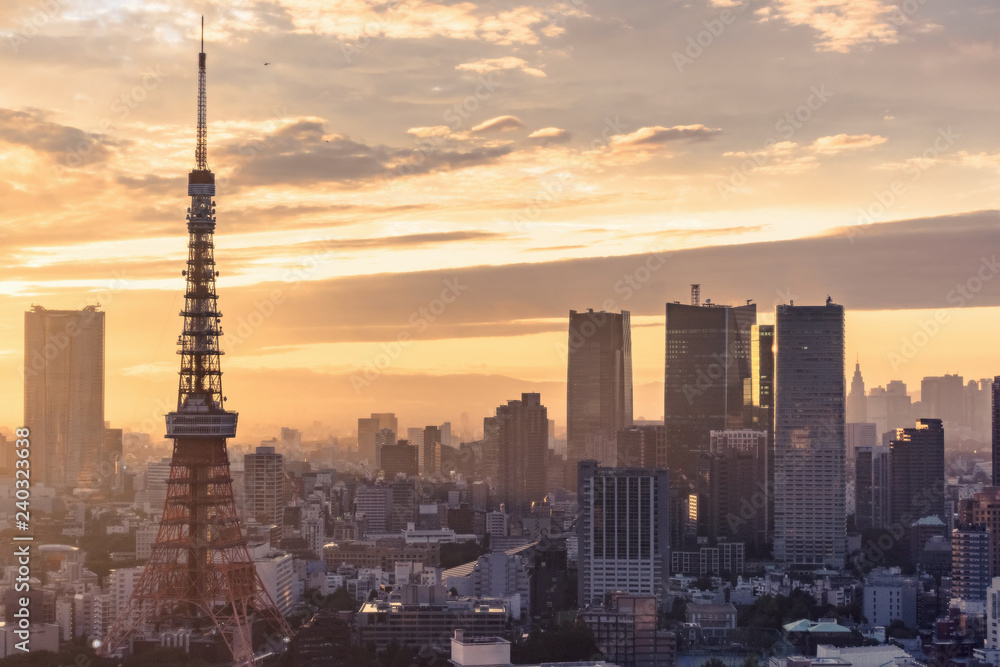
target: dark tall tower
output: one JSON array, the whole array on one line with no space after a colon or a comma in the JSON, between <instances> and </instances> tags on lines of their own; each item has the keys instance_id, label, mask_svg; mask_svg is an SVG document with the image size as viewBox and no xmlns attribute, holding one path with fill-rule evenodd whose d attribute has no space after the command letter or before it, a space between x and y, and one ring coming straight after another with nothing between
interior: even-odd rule
<instances>
[{"instance_id":1,"label":"dark tall tower","mask_svg":"<svg viewBox=\"0 0 1000 667\"><path fill-rule=\"evenodd\" d=\"M566 479L572 484L576 479L577 463L581 460L593 459L604 465L617 465L616 443L617 432L633 424L632 368L630 324L630 313L624 310L620 314L589 310L585 312L570 311L569 322L567 380L567 470L572 472Z\"/></svg>"},{"instance_id":2,"label":"dark tall tower","mask_svg":"<svg viewBox=\"0 0 1000 667\"><path fill-rule=\"evenodd\" d=\"M890 442L890 521L894 524L899 524L908 529L913 522L924 517L934 516L945 522L944 494L945 482L944 453L944 431L941 419L920 419L914 428L898 428L895 438Z\"/></svg>"},{"instance_id":3,"label":"dark tall tower","mask_svg":"<svg viewBox=\"0 0 1000 667\"><path fill-rule=\"evenodd\" d=\"M495 419L498 425L498 492L500 500L510 513L522 513L531 509L532 503L539 503L545 499L548 455L548 425L547 408L542 405L539 393L523 393L520 400L513 400L497 408Z\"/></svg>"},{"instance_id":4,"label":"dark tall tower","mask_svg":"<svg viewBox=\"0 0 1000 667\"><path fill-rule=\"evenodd\" d=\"M215 224L215 178L207 166L205 59L203 47L199 57L198 137L195 169L190 173L188 191L192 201L188 216L189 253L185 272L186 284L182 334L177 341L181 358L177 409L166 416L167 435L174 443L163 516L149 561L101 650L106 656L120 649L127 640L153 637L164 629L183 628L202 638L221 638L236 665L254 665L253 623L258 619L266 621L279 637L290 637L290 630L264 589L243 535L234 500L226 440L236 435L237 413L225 410L221 379L219 338L221 317L217 304L213 239Z\"/></svg>"},{"instance_id":5,"label":"dark tall tower","mask_svg":"<svg viewBox=\"0 0 1000 667\"><path fill-rule=\"evenodd\" d=\"M995 487L1000 487L1000 376L995 376L992 386L992 484Z\"/></svg>"},{"instance_id":6,"label":"dark tall tower","mask_svg":"<svg viewBox=\"0 0 1000 667\"><path fill-rule=\"evenodd\" d=\"M442 452L441 441L441 433L439 427L431 425L424 427L422 446L420 450L420 471L422 475L430 476L440 471L441 467L441 456Z\"/></svg>"},{"instance_id":7,"label":"dark tall tower","mask_svg":"<svg viewBox=\"0 0 1000 667\"><path fill-rule=\"evenodd\" d=\"M751 330L751 368L752 372L751 387L752 419L753 428L767 432L767 490L768 506L767 511L768 523L766 531L768 541L774 533L774 403L775 397L774 374L775 367L774 348L775 325L752 325Z\"/></svg>"},{"instance_id":8,"label":"dark tall tower","mask_svg":"<svg viewBox=\"0 0 1000 667\"><path fill-rule=\"evenodd\" d=\"M751 378L751 327L756 323L756 306L751 304L737 307L719 306L706 301L702 306L666 303L666 330L664 419L667 432L668 464L672 470L679 470L692 477L697 473L700 455L709 453L710 431L741 428L747 425L747 412L744 408L746 386Z\"/></svg>"}]
</instances>

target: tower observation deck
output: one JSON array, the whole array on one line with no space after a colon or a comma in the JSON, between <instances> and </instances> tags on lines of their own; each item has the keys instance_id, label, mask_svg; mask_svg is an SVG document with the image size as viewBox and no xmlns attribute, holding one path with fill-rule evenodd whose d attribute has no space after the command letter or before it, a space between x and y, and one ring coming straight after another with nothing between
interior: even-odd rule
<instances>
[{"instance_id":1,"label":"tower observation deck","mask_svg":"<svg viewBox=\"0 0 1000 667\"><path fill-rule=\"evenodd\" d=\"M105 656L133 651L137 641L177 645L176 636L184 636L187 647L217 645L215 652L203 647L203 660L213 654L217 661L250 667L258 650L281 651L292 633L264 588L243 535L234 500L226 440L235 436L238 414L224 409L219 339L222 334L216 287L217 270L214 258L215 202L215 176L207 166L206 60L203 36L199 62L196 167L189 173L188 192L191 202L187 217L189 240L185 276L183 327L177 343L180 363L177 409L166 415L166 436L174 442L163 515L150 558L125 607L118 610L115 620L100 650Z\"/></svg>"}]
</instances>

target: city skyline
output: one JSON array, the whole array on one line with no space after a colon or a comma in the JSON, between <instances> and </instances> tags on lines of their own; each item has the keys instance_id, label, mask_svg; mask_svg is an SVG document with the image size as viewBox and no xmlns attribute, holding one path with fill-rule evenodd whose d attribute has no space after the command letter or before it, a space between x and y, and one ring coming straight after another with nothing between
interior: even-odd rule
<instances>
[{"instance_id":1,"label":"city skyline","mask_svg":"<svg viewBox=\"0 0 1000 667\"><path fill-rule=\"evenodd\" d=\"M49 0L26 11L0 7L14 103L0 98L0 197L9 205L0 240L0 366L24 387L0 392L23 409L23 423L0 410L0 507L10 548L1 585L0 664L24 651L58 651L57 663L341 667L448 664L574 667L945 665L1000 667L1000 618L987 608L1000 582L1000 400L991 335L1000 305L1000 263L992 253L1000 220L1000 141L988 112L1000 98L982 83L1000 57L990 25L1000 14L987 0L761 0L642 1L638 0L388 0L219 0L204 8L189 0Z\"/></svg>"},{"instance_id":2,"label":"city skyline","mask_svg":"<svg viewBox=\"0 0 1000 667\"><path fill-rule=\"evenodd\" d=\"M412 385L452 385L456 396L480 396L456 409L478 416L521 390L540 391L554 414L562 414L564 313L570 309L628 309L632 314L636 418L659 419L663 303L685 299L687 284L700 281L714 302L738 304L754 297L762 314L787 301L819 303L828 295L847 308L847 360L860 356L869 387L900 379L913 388L924 374L992 378L998 358L984 344L1000 303L989 239L997 222L997 139L992 127L993 88L972 84L995 70L984 27L997 10L983 1L905 11L877 1L840 14L836 27L816 8L791 2L751 11L742 3L714 0L649 10L639 3L571 2L549 5L375 5L357 0L324 14L305 1L213 7L206 17L206 45L218 53L210 131L218 140L212 163L224 180L219 291L227 305L227 371L248 427L289 421L288 386L305 389L305 420L331 420L338 429L385 404L413 422L438 423L450 417L413 398ZM170 402L174 363L170 330L184 249L177 175L187 167L193 80L185 59L196 39L198 13L192 3L174 0L169 9L108 4L91 13L69 1L36 16L22 7L0 8L9 46L0 57L12 75L1 103L4 147L19 166L0 168L8 211L0 294L0 367L14 377L22 372L19 315L33 304L68 310L99 302L107 314L107 419L135 429ZM22 399L20 382L0 387L0 423L14 425ZM928 86L886 85L903 63L920 67ZM737 55L756 75L736 82L728 65ZM512 379L509 386L484 396L493 374ZM426 29L436 12L444 12L439 31ZM389 353L403 333L409 345Z\"/></svg>"}]
</instances>

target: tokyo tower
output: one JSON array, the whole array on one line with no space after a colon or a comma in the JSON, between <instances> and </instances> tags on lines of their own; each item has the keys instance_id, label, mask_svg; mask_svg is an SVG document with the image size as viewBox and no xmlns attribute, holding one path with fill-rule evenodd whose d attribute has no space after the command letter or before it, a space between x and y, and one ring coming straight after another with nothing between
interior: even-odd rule
<instances>
[{"instance_id":1,"label":"tokyo tower","mask_svg":"<svg viewBox=\"0 0 1000 667\"><path fill-rule=\"evenodd\" d=\"M196 168L190 172L188 190L192 203L187 215L189 237L186 282L183 329L177 345L181 361L177 410L166 415L167 436L174 444L163 515L150 558L125 607L117 611L116 619L99 651L110 656L136 638L155 641L165 633L183 632L188 637L209 641L222 640L234 665L254 665L254 629L256 620L267 626L270 647L288 642L292 632L264 588L243 535L234 500L226 440L235 436L238 413L225 410L222 390L220 360L221 313L217 308L216 277L213 243L215 224L215 176L207 167L206 59L202 18L202 47L199 57L199 76Z\"/></svg>"}]
</instances>

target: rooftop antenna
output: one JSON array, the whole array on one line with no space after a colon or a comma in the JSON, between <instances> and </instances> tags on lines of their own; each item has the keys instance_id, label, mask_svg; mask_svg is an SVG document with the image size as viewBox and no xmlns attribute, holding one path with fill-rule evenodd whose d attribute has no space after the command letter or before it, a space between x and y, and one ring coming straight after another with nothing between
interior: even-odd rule
<instances>
[{"instance_id":1,"label":"rooftop antenna","mask_svg":"<svg viewBox=\"0 0 1000 667\"><path fill-rule=\"evenodd\" d=\"M700 284L691 284L691 306L700 306Z\"/></svg>"}]
</instances>

